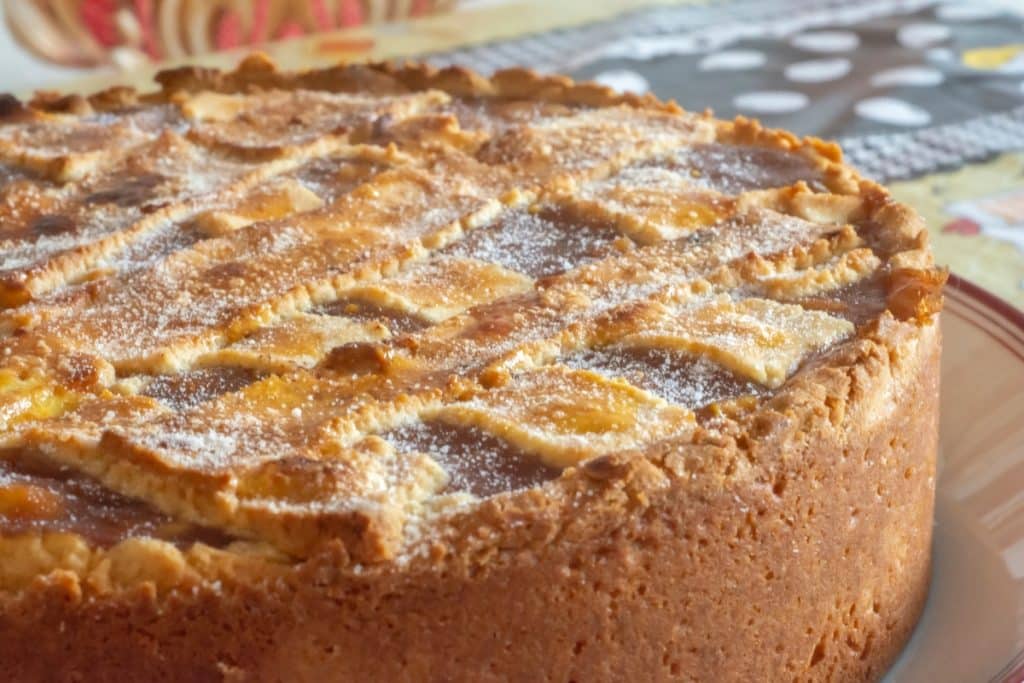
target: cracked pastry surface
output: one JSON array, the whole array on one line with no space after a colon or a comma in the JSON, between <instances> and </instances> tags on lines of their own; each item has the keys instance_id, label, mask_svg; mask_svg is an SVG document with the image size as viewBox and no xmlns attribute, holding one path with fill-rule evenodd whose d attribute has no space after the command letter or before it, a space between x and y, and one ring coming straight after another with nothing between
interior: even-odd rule
<instances>
[{"instance_id":1,"label":"cracked pastry surface","mask_svg":"<svg viewBox=\"0 0 1024 683\"><path fill-rule=\"evenodd\" d=\"M656 509L665 492L761 486L788 453L765 454L773 421L841 431L869 399L905 410L891 392L912 376L934 345L943 276L934 266L918 217L844 164L837 146L764 129L750 120L724 122L656 101L514 69L486 79L461 69L364 64L296 75L278 72L261 57L251 57L232 73L185 69L162 73L152 94L123 91L5 105L0 130L0 430L0 591L15 601L52 583L110 602L148 585L156 601L221 584L301 577L323 563L348 576L428 571L456 560L486 567L491 557L530 547L512 523L566 525L551 543L578 544L626 524L637 511L609 502L623 495ZM859 376L882 351L891 365L886 393ZM925 465L917 495L930 499ZM883 415L863 413L861 430Z\"/></svg>"}]
</instances>

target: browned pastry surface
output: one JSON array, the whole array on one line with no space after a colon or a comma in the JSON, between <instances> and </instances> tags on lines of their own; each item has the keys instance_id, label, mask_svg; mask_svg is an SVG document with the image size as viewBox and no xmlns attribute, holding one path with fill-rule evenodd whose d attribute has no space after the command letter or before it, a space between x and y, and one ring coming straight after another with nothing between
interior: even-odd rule
<instances>
[{"instance_id":1,"label":"browned pastry surface","mask_svg":"<svg viewBox=\"0 0 1024 683\"><path fill-rule=\"evenodd\" d=\"M21 680L870 680L878 677L908 637L926 596L936 444L941 284L919 218L842 163L838 147L739 121L723 122L656 101L514 69L486 79L461 69L359 64L303 74L282 74L257 55L230 73L185 69L160 74L161 90L3 102L0 130L0 355L0 660Z\"/></svg>"}]
</instances>

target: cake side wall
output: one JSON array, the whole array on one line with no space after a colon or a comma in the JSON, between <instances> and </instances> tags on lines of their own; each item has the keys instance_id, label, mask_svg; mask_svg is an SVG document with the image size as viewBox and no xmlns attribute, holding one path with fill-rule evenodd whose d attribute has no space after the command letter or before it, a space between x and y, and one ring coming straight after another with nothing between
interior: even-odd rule
<instances>
[{"instance_id":1,"label":"cake side wall","mask_svg":"<svg viewBox=\"0 0 1024 683\"><path fill-rule=\"evenodd\" d=\"M918 330L898 346L876 348L851 374L842 416L812 395L793 409L803 422L749 447L749 466L757 475L726 487L679 472L668 489L654 493L644 513L585 544L550 543L540 552L507 553L502 562L343 580L331 572L306 571L268 585L229 584L161 597L145 587L121 596L83 600L74 582L55 579L0 608L0 660L11 680L380 681L867 680L878 679L908 638L925 601L929 574L938 412L939 350L937 323ZM898 400L879 414L878 394L888 382Z\"/></svg>"}]
</instances>

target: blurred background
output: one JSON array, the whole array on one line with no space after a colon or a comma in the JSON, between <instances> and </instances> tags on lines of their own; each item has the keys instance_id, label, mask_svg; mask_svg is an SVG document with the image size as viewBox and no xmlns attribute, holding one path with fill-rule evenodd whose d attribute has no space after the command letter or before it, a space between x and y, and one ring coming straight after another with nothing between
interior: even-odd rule
<instances>
[{"instance_id":1,"label":"blurred background","mask_svg":"<svg viewBox=\"0 0 1024 683\"><path fill-rule=\"evenodd\" d=\"M899 198L916 207L930 221L938 259L1019 306L1024 306L1024 61L1024 0L685 0L681 2L641 0L211 0L0 0L0 89L24 95L41 88L90 91L119 82L145 88L158 68L188 61L229 68L254 47L266 51L284 68L308 68L348 60L412 57L442 66L457 63L485 72L518 64L597 81L619 90L653 93L692 109L712 108L719 117L748 116L803 134L840 140L849 159L869 176L888 183Z\"/></svg>"}]
</instances>

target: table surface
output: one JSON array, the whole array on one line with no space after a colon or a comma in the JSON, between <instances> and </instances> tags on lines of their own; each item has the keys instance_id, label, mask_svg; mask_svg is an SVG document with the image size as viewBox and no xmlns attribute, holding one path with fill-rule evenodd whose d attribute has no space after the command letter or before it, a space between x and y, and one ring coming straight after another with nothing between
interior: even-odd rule
<instances>
[{"instance_id":1,"label":"table surface","mask_svg":"<svg viewBox=\"0 0 1024 683\"><path fill-rule=\"evenodd\" d=\"M650 90L690 108L712 107L720 116L749 115L799 133L839 139L853 164L887 184L898 199L916 208L928 221L938 262L1024 309L1024 152L1024 121L1024 7L1014 2L939 2L935 0L731 0L724 2L654 3L636 0L596 3L585 0L498 2L484 0L448 13L403 22L374 25L271 44L263 47L283 68L313 67L341 60L422 57L439 64L463 63L483 71L519 63L596 80L627 90ZM126 80L140 87L151 79L153 68L128 73L91 75L64 85L85 92ZM240 52L201 57L201 63L227 67L238 60Z\"/></svg>"}]
</instances>

